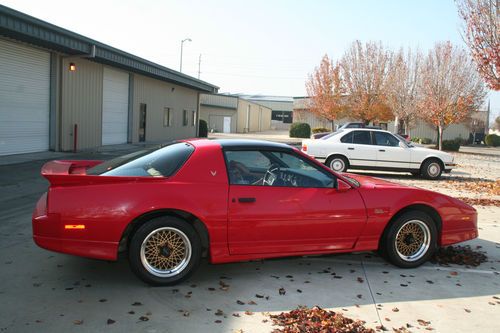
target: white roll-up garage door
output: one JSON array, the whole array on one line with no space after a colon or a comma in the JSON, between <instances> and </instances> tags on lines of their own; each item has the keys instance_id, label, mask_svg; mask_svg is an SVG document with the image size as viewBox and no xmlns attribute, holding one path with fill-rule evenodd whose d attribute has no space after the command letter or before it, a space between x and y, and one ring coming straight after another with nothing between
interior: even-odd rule
<instances>
[{"instance_id":1,"label":"white roll-up garage door","mask_svg":"<svg viewBox=\"0 0 500 333\"><path fill-rule=\"evenodd\" d=\"M0 39L0 155L47 151L49 147L49 104L50 82L50 53L20 44Z\"/></svg>"},{"instance_id":2,"label":"white roll-up garage door","mask_svg":"<svg viewBox=\"0 0 500 333\"><path fill-rule=\"evenodd\" d=\"M127 73L105 67L103 75L103 106L102 129L102 145L121 144L127 142L128 124L128 105L129 83L129 74Z\"/></svg>"}]
</instances>

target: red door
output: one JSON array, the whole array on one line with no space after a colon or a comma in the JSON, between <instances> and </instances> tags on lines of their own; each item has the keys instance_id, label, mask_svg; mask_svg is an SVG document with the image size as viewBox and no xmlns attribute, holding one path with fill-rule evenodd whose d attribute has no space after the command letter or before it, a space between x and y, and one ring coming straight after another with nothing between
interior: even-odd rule
<instances>
[{"instance_id":1,"label":"red door","mask_svg":"<svg viewBox=\"0 0 500 333\"><path fill-rule=\"evenodd\" d=\"M356 189L340 192L333 188L280 187L276 186L230 185L229 198L229 246L231 254L238 254L304 252L346 249L353 247L366 222L366 214L365 207L360 195Z\"/></svg>"}]
</instances>

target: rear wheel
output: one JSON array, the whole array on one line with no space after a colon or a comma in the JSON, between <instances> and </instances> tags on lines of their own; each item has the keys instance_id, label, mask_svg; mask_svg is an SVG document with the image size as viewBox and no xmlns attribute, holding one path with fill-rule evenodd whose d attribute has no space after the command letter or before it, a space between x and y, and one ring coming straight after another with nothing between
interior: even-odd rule
<instances>
[{"instance_id":1,"label":"rear wheel","mask_svg":"<svg viewBox=\"0 0 500 333\"><path fill-rule=\"evenodd\" d=\"M138 229L133 236L129 248L129 261L133 272L146 283L154 285L171 285L176 284L186 279L192 274L199 264L201 256L201 243L198 235L192 226L185 221L178 218L169 216L155 218L147 222Z\"/></svg>"},{"instance_id":2,"label":"rear wheel","mask_svg":"<svg viewBox=\"0 0 500 333\"><path fill-rule=\"evenodd\" d=\"M331 169L334 171L339 172L345 172L348 168L349 163L345 157L339 155L335 155L328 158L325 164Z\"/></svg>"},{"instance_id":3,"label":"rear wheel","mask_svg":"<svg viewBox=\"0 0 500 333\"><path fill-rule=\"evenodd\" d=\"M420 211L411 211L401 215L390 225L385 235L385 239L382 245L382 251L390 262L397 266L404 268L411 268L418 267L429 259L434 253L437 247L437 229L435 224L431 217L425 213Z\"/></svg>"},{"instance_id":4,"label":"rear wheel","mask_svg":"<svg viewBox=\"0 0 500 333\"><path fill-rule=\"evenodd\" d=\"M422 175L426 178L432 180L439 179L442 173L443 169L441 163L436 159L430 159L425 161L422 165L421 170Z\"/></svg>"}]
</instances>

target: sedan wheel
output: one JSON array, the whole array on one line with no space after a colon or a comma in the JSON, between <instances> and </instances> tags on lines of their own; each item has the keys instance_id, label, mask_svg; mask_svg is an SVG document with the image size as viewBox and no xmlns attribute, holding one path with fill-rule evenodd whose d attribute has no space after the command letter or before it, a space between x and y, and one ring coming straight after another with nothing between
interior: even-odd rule
<instances>
[{"instance_id":1,"label":"sedan wheel","mask_svg":"<svg viewBox=\"0 0 500 333\"><path fill-rule=\"evenodd\" d=\"M426 178L434 180L439 178L441 176L442 170L441 164L437 160L433 159L425 162L422 166L422 173Z\"/></svg>"},{"instance_id":2,"label":"sedan wheel","mask_svg":"<svg viewBox=\"0 0 500 333\"><path fill-rule=\"evenodd\" d=\"M147 222L139 228L132 238L129 249L129 259L132 269L137 276L147 283L155 285L173 285L187 278L196 268L200 262L201 252L201 243L198 235L188 222L174 217L159 217Z\"/></svg>"},{"instance_id":3,"label":"sedan wheel","mask_svg":"<svg viewBox=\"0 0 500 333\"><path fill-rule=\"evenodd\" d=\"M437 230L434 222L430 216L423 212L419 211L412 211L403 214L393 222L388 228L385 234L385 238L382 245L382 251L392 263L400 267L407 268L417 267L429 259L433 254L437 246Z\"/></svg>"},{"instance_id":4,"label":"sedan wheel","mask_svg":"<svg viewBox=\"0 0 500 333\"><path fill-rule=\"evenodd\" d=\"M340 156L333 156L328 159L326 163L328 167L334 171L339 172L345 172L347 169L348 162L347 161L344 157Z\"/></svg>"}]
</instances>

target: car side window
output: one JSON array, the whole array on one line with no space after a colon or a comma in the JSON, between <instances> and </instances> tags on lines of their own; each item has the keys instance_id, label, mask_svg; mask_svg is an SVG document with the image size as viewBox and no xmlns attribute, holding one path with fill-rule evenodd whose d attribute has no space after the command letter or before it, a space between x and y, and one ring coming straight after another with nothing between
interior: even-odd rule
<instances>
[{"instance_id":1,"label":"car side window","mask_svg":"<svg viewBox=\"0 0 500 333\"><path fill-rule=\"evenodd\" d=\"M371 138L370 131L353 131L353 143L355 144L359 144L370 145L371 143Z\"/></svg>"},{"instance_id":2,"label":"car side window","mask_svg":"<svg viewBox=\"0 0 500 333\"><path fill-rule=\"evenodd\" d=\"M343 136L340 141L343 143L352 143L353 141L353 132L349 132L349 133Z\"/></svg>"},{"instance_id":3,"label":"car side window","mask_svg":"<svg viewBox=\"0 0 500 333\"><path fill-rule=\"evenodd\" d=\"M383 146L399 146L399 140L392 135L388 133L380 132L376 132L375 130L374 134L376 143L376 145Z\"/></svg>"},{"instance_id":4,"label":"car side window","mask_svg":"<svg viewBox=\"0 0 500 333\"><path fill-rule=\"evenodd\" d=\"M284 187L299 187L330 188L334 187L336 180L335 176L320 168L304 158L294 153L277 151L225 151L226 163L228 170L229 181L231 185L275 186Z\"/></svg>"}]
</instances>

